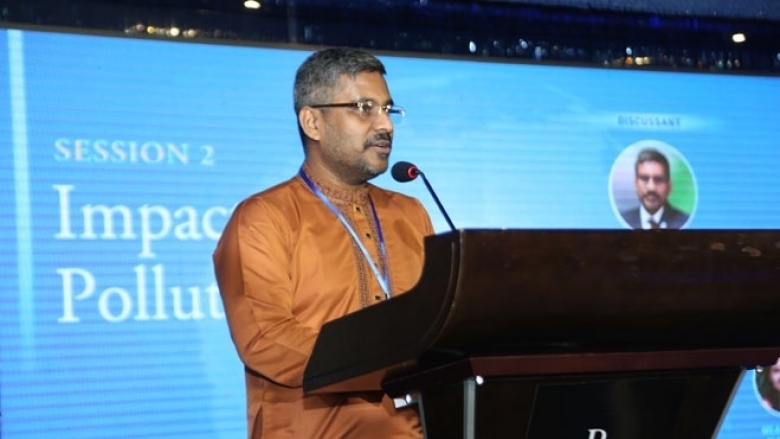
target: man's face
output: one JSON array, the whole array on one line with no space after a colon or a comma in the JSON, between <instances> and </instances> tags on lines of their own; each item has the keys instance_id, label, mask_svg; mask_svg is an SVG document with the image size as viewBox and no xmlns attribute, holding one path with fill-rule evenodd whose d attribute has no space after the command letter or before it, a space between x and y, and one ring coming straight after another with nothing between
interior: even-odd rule
<instances>
[{"instance_id":1,"label":"man's face","mask_svg":"<svg viewBox=\"0 0 780 439\"><path fill-rule=\"evenodd\" d=\"M774 388L780 393L780 359L779 357L776 363L770 367L769 374L770 381L772 382Z\"/></svg>"},{"instance_id":2,"label":"man's face","mask_svg":"<svg viewBox=\"0 0 780 439\"><path fill-rule=\"evenodd\" d=\"M640 163L637 167L635 184L638 197L643 206L649 213L653 214L666 203L668 196L671 191L671 182L666 174L662 164L654 161L647 161Z\"/></svg>"},{"instance_id":3,"label":"man's face","mask_svg":"<svg viewBox=\"0 0 780 439\"><path fill-rule=\"evenodd\" d=\"M363 114L356 108L328 108L322 110L324 123L320 142L322 159L328 168L346 182L352 184L362 183L387 171L393 136L393 125L386 113L382 112L374 116ZM372 101L377 106L386 105L392 103L385 79L380 72L364 72L358 74L354 79L344 74L340 79L338 88L332 99L332 103L347 103L365 101Z\"/></svg>"}]
</instances>

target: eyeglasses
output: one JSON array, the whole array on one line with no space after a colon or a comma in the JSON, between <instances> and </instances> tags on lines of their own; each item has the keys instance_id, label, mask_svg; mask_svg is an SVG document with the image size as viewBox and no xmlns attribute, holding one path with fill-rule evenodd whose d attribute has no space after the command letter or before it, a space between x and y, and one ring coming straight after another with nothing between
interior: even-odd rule
<instances>
[{"instance_id":1,"label":"eyeglasses","mask_svg":"<svg viewBox=\"0 0 780 439\"><path fill-rule=\"evenodd\" d=\"M644 184L648 184L651 179L655 185L661 185L667 183L668 179L666 177L662 176L637 175L637 179L640 181Z\"/></svg>"},{"instance_id":2,"label":"eyeglasses","mask_svg":"<svg viewBox=\"0 0 780 439\"><path fill-rule=\"evenodd\" d=\"M400 123L405 115L405 110L392 104L380 105L373 101L369 100L350 103L338 103L328 104L310 105L311 108L356 108L361 118L365 120L373 120L383 113L389 116L389 117L393 123Z\"/></svg>"}]
</instances>

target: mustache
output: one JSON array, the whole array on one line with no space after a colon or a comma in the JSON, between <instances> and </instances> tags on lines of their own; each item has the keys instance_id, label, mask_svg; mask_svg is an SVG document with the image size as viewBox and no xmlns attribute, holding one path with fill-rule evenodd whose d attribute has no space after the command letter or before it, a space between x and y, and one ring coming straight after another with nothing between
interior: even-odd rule
<instances>
[{"instance_id":1,"label":"mustache","mask_svg":"<svg viewBox=\"0 0 780 439\"><path fill-rule=\"evenodd\" d=\"M366 149L375 144L381 141L384 142L388 142L390 147L392 147L392 136L388 133L379 133L367 139L364 143L364 146Z\"/></svg>"}]
</instances>

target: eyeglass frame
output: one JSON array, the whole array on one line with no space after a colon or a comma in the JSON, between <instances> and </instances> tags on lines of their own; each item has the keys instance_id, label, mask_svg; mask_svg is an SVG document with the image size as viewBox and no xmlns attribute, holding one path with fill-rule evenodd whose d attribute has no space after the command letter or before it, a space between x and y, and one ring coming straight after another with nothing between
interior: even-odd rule
<instances>
[{"instance_id":1,"label":"eyeglass frame","mask_svg":"<svg viewBox=\"0 0 780 439\"><path fill-rule=\"evenodd\" d=\"M651 180L656 185L660 185L667 184L670 180L667 176L650 175L646 175L637 175L636 178L638 180L644 185L648 185Z\"/></svg>"},{"instance_id":2,"label":"eyeglass frame","mask_svg":"<svg viewBox=\"0 0 780 439\"><path fill-rule=\"evenodd\" d=\"M308 105L309 107L317 109L324 108L356 108L361 116L368 120L379 116L380 112L384 112L389 117L394 115L403 118L406 114L405 110L392 104L380 105L372 100L364 100L350 103L340 103L322 104ZM375 105L378 108L377 113L371 113ZM368 111L364 110L367 106Z\"/></svg>"}]
</instances>

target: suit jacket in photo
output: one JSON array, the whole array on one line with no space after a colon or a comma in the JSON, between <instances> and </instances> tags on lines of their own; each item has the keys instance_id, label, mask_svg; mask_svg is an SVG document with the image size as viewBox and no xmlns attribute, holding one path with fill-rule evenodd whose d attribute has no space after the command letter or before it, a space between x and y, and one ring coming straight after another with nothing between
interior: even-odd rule
<instances>
[{"instance_id":1,"label":"suit jacket in photo","mask_svg":"<svg viewBox=\"0 0 780 439\"><path fill-rule=\"evenodd\" d=\"M661 218L661 224L665 224L667 229L681 229L687 222L690 216L666 203L664 206L664 212ZM634 229L642 229L640 213L640 207L636 207L636 208L621 212L621 215L626 222Z\"/></svg>"}]
</instances>

